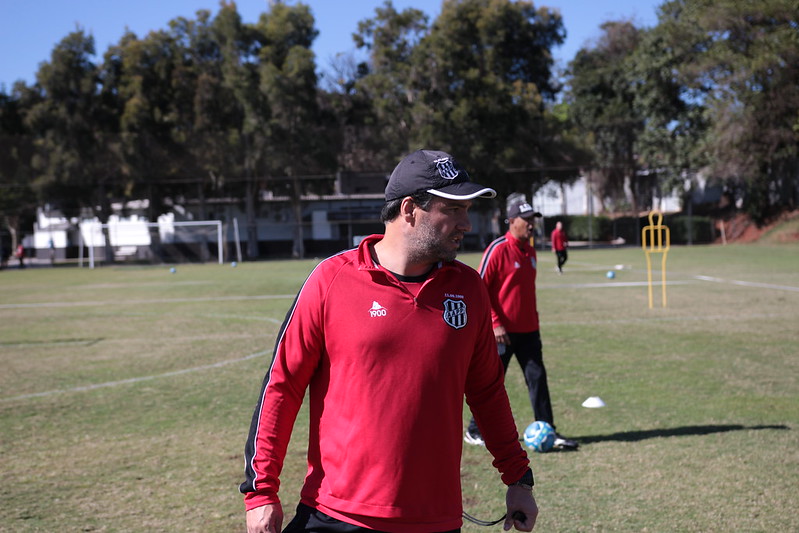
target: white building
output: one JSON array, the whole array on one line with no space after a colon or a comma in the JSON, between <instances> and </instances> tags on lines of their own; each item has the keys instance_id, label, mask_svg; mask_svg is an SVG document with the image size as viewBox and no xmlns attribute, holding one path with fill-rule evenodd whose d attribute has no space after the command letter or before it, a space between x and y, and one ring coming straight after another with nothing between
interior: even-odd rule
<instances>
[{"instance_id":1,"label":"white building","mask_svg":"<svg viewBox=\"0 0 799 533\"><path fill-rule=\"evenodd\" d=\"M546 217L565 215L587 215L600 213L601 204L595 196L589 193L588 179L584 176L579 178L571 185L557 183L552 181L548 182L537 191L533 197L531 204L536 210L541 212ZM657 199L657 203L654 207L664 213L680 211L681 207L680 199L675 193L663 198Z\"/></svg>"}]
</instances>

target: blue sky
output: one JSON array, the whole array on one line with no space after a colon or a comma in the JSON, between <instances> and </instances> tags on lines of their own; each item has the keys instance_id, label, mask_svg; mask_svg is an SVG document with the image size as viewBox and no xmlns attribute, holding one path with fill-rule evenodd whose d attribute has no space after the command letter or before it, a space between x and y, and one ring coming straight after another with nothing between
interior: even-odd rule
<instances>
[{"instance_id":1,"label":"blue sky","mask_svg":"<svg viewBox=\"0 0 799 533\"><path fill-rule=\"evenodd\" d=\"M217 0L135 0L131 3L112 0L0 0L0 83L8 91L17 79L32 85L40 62L49 60L52 49L65 36L79 27L94 36L98 63L109 45L118 42L127 27L142 38L150 31L168 28L168 21L179 16L193 18L198 9L207 9L216 14L219 4ZM567 42L554 50L555 58L564 66L582 46L599 36L599 24L608 20L628 19L640 26L651 27L657 23L656 8L666 0L540 0L533 4L560 10L567 32ZM356 30L358 21L372 17L375 9L383 4L383 0L304 0L314 14L319 35L313 46L319 69L325 71L335 54L354 52L351 34ZM238 10L245 22L256 22L261 12L267 10L267 0L237 0ZM441 0L394 0L393 4L398 11L408 7L420 8L433 19L439 12Z\"/></svg>"}]
</instances>

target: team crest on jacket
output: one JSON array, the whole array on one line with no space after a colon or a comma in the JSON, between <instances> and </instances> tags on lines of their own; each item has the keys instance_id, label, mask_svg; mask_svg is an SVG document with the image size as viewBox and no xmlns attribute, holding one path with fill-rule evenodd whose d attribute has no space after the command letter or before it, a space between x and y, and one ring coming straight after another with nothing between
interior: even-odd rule
<instances>
[{"instance_id":1,"label":"team crest on jacket","mask_svg":"<svg viewBox=\"0 0 799 533\"><path fill-rule=\"evenodd\" d=\"M467 311L465 302L461 300L446 299L443 303L444 308L443 315L443 319L447 324L455 329L460 329L466 326L467 322Z\"/></svg>"}]
</instances>

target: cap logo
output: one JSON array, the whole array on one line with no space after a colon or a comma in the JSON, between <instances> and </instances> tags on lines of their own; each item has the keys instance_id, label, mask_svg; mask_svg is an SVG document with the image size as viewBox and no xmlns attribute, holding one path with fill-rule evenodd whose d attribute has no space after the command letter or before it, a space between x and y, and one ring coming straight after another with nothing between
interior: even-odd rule
<instances>
[{"instance_id":1,"label":"cap logo","mask_svg":"<svg viewBox=\"0 0 799 533\"><path fill-rule=\"evenodd\" d=\"M439 174L442 178L451 180L456 178L459 174L459 171L455 167L453 163L451 158L442 158L434 161L438 170Z\"/></svg>"}]
</instances>

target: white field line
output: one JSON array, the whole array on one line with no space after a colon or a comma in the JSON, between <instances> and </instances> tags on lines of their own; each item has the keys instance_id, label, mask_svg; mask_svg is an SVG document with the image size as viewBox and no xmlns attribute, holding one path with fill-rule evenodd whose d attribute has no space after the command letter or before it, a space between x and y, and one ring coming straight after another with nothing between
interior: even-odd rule
<instances>
[{"instance_id":1,"label":"white field line","mask_svg":"<svg viewBox=\"0 0 799 533\"><path fill-rule=\"evenodd\" d=\"M243 315L224 313L194 313L193 311L192 316L198 318L226 319L247 320L270 322L278 325L283 323L283 319L279 320L274 318L265 316ZM123 312L114 314L115 317L144 317L163 316L164 313L154 312Z\"/></svg>"},{"instance_id":2,"label":"white field line","mask_svg":"<svg viewBox=\"0 0 799 533\"><path fill-rule=\"evenodd\" d=\"M219 319L225 319L248 320L258 321L269 322L280 325L283 323L283 319L279 320L271 317L261 316L238 315L230 314L219 314L203 313L199 313L194 316L201 317Z\"/></svg>"},{"instance_id":3,"label":"white field line","mask_svg":"<svg viewBox=\"0 0 799 533\"><path fill-rule=\"evenodd\" d=\"M152 338L148 335L143 337L117 338L73 339L59 339L37 342L38 341L6 343L0 342L0 350L8 348L30 348L62 346L91 346L101 343L105 346L113 344L132 345L152 342ZM161 341L162 344L175 344L198 341L219 341L246 340L269 339L270 344L274 339L274 335L264 334L231 334L226 332L217 334L201 335L196 335L184 337L171 336ZM268 319L276 324L281 324L282 322L272 319Z\"/></svg>"},{"instance_id":4,"label":"white field line","mask_svg":"<svg viewBox=\"0 0 799 533\"><path fill-rule=\"evenodd\" d=\"M715 277L696 275L693 280L671 281L666 282L666 286L692 284L698 281L703 281L757 288L761 288L784 291L795 292L799 292L799 287L794 286L780 285L756 282L749 282L737 280L727 280ZM648 282L644 281L636 282L612 282L603 282L576 284L538 284L537 290L559 288L599 288L622 287L632 287L647 286ZM652 286L662 285L662 282L653 280Z\"/></svg>"},{"instance_id":5,"label":"white field line","mask_svg":"<svg viewBox=\"0 0 799 533\"><path fill-rule=\"evenodd\" d=\"M236 296L185 298L156 299L134 300L92 301L60 302L23 303L11 304L0 304L0 309L46 308L59 308L90 306L131 305L148 304L183 303L217 301L265 300L280 299L294 299L296 294L289 295Z\"/></svg>"},{"instance_id":6,"label":"white field line","mask_svg":"<svg viewBox=\"0 0 799 533\"><path fill-rule=\"evenodd\" d=\"M742 286L799 292L799 287L755 282L749 282L737 280L730 280L709 276L696 275L692 277L696 280L730 284ZM566 265L565 270L568 271L568 265L577 265L588 268L578 270L612 270L617 271L614 265L604 265L581 261L575 261L569 260ZM549 255L543 256L539 253L539 262L546 262L555 263L554 259L550 259ZM628 268L625 266L621 271L628 272L645 271L645 269ZM653 276L661 277L662 271L653 267L652 272ZM602 286L606 286L606 284L590 284L585 287ZM680 275L680 273L666 270L673 275ZM559 287L562 285L551 285L548 287ZM668 285L674 282L667 282ZM653 285L656 284L653 279Z\"/></svg>"},{"instance_id":7,"label":"white field line","mask_svg":"<svg viewBox=\"0 0 799 533\"><path fill-rule=\"evenodd\" d=\"M710 315L688 316L682 316L642 318L616 319L597 320L549 321L543 320L541 323L542 327L571 326L576 326L632 324L648 324L664 322L686 322L709 321L746 321L758 319L763 319L767 320L784 318L793 314L777 313L761 313L759 314Z\"/></svg>"},{"instance_id":8,"label":"white field line","mask_svg":"<svg viewBox=\"0 0 799 533\"><path fill-rule=\"evenodd\" d=\"M59 389L28 394L5 398L0 398L0 402L7 402L34 398L51 396L59 394L77 392L84 392L102 388L115 387L120 385L131 384L162 378L182 375L199 371L220 368L232 364L245 361L269 354L273 350L267 350L254 353L241 358L222 361L216 363L178 370L155 375L143 376L121 380L76 387L65 389Z\"/></svg>"},{"instance_id":9,"label":"white field line","mask_svg":"<svg viewBox=\"0 0 799 533\"><path fill-rule=\"evenodd\" d=\"M177 285L183 286L204 285L209 285L213 282L207 281L178 281L174 282L155 281L151 282L142 282L133 284L113 283L109 283L82 285L75 287L76 290L116 289L134 289L144 287L150 287L169 286L173 287Z\"/></svg>"},{"instance_id":10,"label":"white field line","mask_svg":"<svg viewBox=\"0 0 799 533\"><path fill-rule=\"evenodd\" d=\"M537 286L537 290L559 288L602 288L625 287L634 287L647 286L649 282L643 281L639 282L605 282L574 284L542 284ZM693 284L695 281L690 280L686 281L667 281L666 286L675 285ZM662 281L653 281L651 285L662 285Z\"/></svg>"},{"instance_id":11,"label":"white field line","mask_svg":"<svg viewBox=\"0 0 799 533\"><path fill-rule=\"evenodd\" d=\"M753 282L749 282L737 280L725 280L725 279L708 276L695 276L695 278L699 280L719 283L723 283L748 287L762 288L795 292L799 292L799 287Z\"/></svg>"},{"instance_id":12,"label":"white field line","mask_svg":"<svg viewBox=\"0 0 799 533\"><path fill-rule=\"evenodd\" d=\"M77 345L90 346L102 341L104 339L67 339L63 340L58 340L38 342L26 342L4 343L0 343L0 348L13 348L40 347L67 346Z\"/></svg>"},{"instance_id":13,"label":"white field line","mask_svg":"<svg viewBox=\"0 0 799 533\"><path fill-rule=\"evenodd\" d=\"M564 271L568 272L570 267L580 267L573 270L576 271L591 271L598 270L596 271L609 270L629 272L636 271L631 265L626 265L621 269L617 269L615 264L613 265L607 265L582 261L576 261L569 259L564 267ZM549 255L542 257L539 251L538 262L551 263L548 267L556 264L556 259L549 259Z\"/></svg>"}]
</instances>

